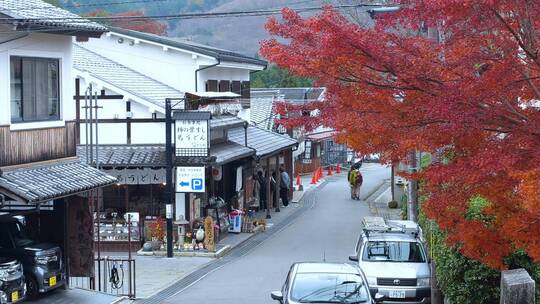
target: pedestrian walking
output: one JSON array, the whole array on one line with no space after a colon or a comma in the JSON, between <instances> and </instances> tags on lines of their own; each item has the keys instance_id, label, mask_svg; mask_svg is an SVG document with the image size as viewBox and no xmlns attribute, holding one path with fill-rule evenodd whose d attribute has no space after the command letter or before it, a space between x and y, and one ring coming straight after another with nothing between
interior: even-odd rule
<instances>
[{"instance_id":1,"label":"pedestrian walking","mask_svg":"<svg viewBox=\"0 0 540 304\"><path fill-rule=\"evenodd\" d=\"M288 174L285 170L283 166L280 166L279 170L280 172L280 197L282 201L284 206L287 207L289 203L289 199L288 197L290 188L291 180Z\"/></svg>"},{"instance_id":2,"label":"pedestrian walking","mask_svg":"<svg viewBox=\"0 0 540 304\"><path fill-rule=\"evenodd\" d=\"M356 179L354 175L355 173L356 175L354 166L351 166L348 172L347 178L349 185L350 189L350 193L351 199L354 199L354 182L352 182Z\"/></svg>"},{"instance_id":3,"label":"pedestrian walking","mask_svg":"<svg viewBox=\"0 0 540 304\"><path fill-rule=\"evenodd\" d=\"M267 195L266 197L267 190L266 183L266 179L264 176L262 171L258 171L258 179L260 186L259 196L261 208L262 210L267 209Z\"/></svg>"},{"instance_id":4,"label":"pedestrian walking","mask_svg":"<svg viewBox=\"0 0 540 304\"><path fill-rule=\"evenodd\" d=\"M356 200L360 200L360 192L363 181L363 177L361 173L359 168L357 169L355 184L355 194Z\"/></svg>"}]
</instances>

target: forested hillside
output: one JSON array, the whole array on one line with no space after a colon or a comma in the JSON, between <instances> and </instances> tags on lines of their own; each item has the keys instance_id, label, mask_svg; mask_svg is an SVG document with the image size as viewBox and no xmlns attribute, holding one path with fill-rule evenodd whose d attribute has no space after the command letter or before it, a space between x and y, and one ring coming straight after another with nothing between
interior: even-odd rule
<instances>
[{"instance_id":1,"label":"forested hillside","mask_svg":"<svg viewBox=\"0 0 540 304\"><path fill-rule=\"evenodd\" d=\"M343 3L354 3L354 0L107 0L48 0L58 5L79 14L86 15L90 14L94 15L135 13L141 13L147 15L166 15L199 12L224 12L269 9L275 9L283 7L290 7L297 8L318 6L328 3L338 4ZM268 16L253 16L247 17L211 18L182 20L172 19L174 20L163 21L167 26L165 32L167 36L187 38L197 42L235 51L252 56L258 53L260 41L269 37L263 26Z\"/></svg>"}]
</instances>

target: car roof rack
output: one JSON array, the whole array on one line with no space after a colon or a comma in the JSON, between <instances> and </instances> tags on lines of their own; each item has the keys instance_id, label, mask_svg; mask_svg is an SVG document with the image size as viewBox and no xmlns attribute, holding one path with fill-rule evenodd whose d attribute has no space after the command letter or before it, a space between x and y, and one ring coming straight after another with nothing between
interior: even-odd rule
<instances>
[{"instance_id":1,"label":"car roof rack","mask_svg":"<svg viewBox=\"0 0 540 304\"><path fill-rule=\"evenodd\" d=\"M373 216L365 216L362 221L364 233L368 236L373 233L393 233L410 234L414 236L415 238L422 237L420 228L418 224L409 221L387 220L387 221L381 217Z\"/></svg>"}]
</instances>

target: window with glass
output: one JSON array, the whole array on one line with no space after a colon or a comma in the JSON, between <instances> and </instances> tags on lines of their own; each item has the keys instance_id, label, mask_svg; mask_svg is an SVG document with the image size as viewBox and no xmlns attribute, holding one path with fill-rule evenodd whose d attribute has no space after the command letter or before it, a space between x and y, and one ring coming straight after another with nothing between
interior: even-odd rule
<instances>
[{"instance_id":1,"label":"window with glass","mask_svg":"<svg viewBox=\"0 0 540 304\"><path fill-rule=\"evenodd\" d=\"M24 122L54 120L60 120L59 105L60 101L59 96L59 59L24 57L14 56L10 58L10 79L11 101L11 122Z\"/></svg>"},{"instance_id":2,"label":"window with glass","mask_svg":"<svg viewBox=\"0 0 540 304\"><path fill-rule=\"evenodd\" d=\"M360 275L343 273L301 273L296 275L291 290L291 295L292 300L302 303L369 303L369 292L367 286Z\"/></svg>"},{"instance_id":3,"label":"window with glass","mask_svg":"<svg viewBox=\"0 0 540 304\"><path fill-rule=\"evenodd\" d=\"M369 241L366 245L363 252L363 261L368 261L402 262L416 262L421 263L425 262L425 259L421 244L416 242L398 241Z\"/></svg>"}]
</instances>

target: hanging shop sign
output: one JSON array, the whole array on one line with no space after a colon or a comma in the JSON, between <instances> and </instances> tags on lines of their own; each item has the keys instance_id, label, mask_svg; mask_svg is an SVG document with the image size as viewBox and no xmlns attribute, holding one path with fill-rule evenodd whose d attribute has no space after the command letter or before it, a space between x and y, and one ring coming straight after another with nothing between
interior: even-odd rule
<instances>
[{"instance_id":1,"label":"hanging shop sign","mask_svg":"<svg viewBox=\"0 0 540 304\"><path fill-rule=\"evenodd\" d=\"M209 129L210 131L209 123L211 116L210 112L200 112L176 112L172 115L175 121L175 140L176 156L185 157L209 157L210 137Z\"/></svg>"},{"instance_id":2,"label":"hanging shop sign","mask_svg":"<svg viewBox=\"0 0 540 304\"><path fill-rule=\"evenodd\" d=\"M205 182L205 167L176 167L176 192L185 193L203 193L206 191Z\"/></svg>"},{"instance_id":3,"label":"hanging shop sign","mask_svg":"<svg viewBox=\"0 0 540 304\"><path fill-rule=\"evenodd\" d=\"M116 178L118 184L136 185L139 184L161 184L166 182L166 172L164 168L159 169L144 168L140 169L124 169L120 170L116 169L108 170L101 170L104 172Z\"/></svg>"},{"instance_id":4,"label":"hanging shop sign","mask_svg":"<svg viewBox=\"0 0 540 304\"><path fill-rule=\"evenodd\" d=\"M220 181L222 178L222 166L213 166L212 169L212 176L214 181Z\"/></svg>"},{"instance_id":5,"label":"hanging shop sign","mask_svg":"<svg viewBox=\"0 0 540 304\"><path fill-rule=\"evenodd\" d=\"M312 158L311 154L312 146L312 141L306 139L305 144L304 159L310 159Z\"/></svg>"}]
</instances>

